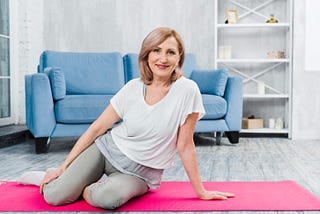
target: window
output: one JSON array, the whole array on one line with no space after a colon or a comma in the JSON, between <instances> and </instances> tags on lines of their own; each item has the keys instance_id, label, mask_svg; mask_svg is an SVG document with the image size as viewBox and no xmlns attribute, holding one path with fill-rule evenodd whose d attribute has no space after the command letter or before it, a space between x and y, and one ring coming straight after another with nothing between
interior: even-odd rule
<instances>
[{"instance_id":1,"label":"window","mask_svg":"<svg viewBox=\"0 0 320 214\"><path fill-rule=\"evenodd\" d=\"M11 89L10 85L11 81L10 70L10 40L9 17L9 0L0 0L0 125L5 125L11 117L11 99L10 95Z\"/></svg>"}]
</instances>

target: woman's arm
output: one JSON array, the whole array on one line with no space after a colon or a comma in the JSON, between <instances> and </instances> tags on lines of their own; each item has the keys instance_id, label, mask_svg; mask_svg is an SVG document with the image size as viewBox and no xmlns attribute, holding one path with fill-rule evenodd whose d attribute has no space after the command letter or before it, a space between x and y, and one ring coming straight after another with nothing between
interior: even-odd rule
<instances>
[{"instance_id":1,"label":"woman's arm","mask_svg":"<svg viewBox=\"0 0 320 214\"><path fill-rule=\"evenodd\" d=\"M68 156L64 162L61 167L62 169L66 169L78 155L92 144L96 138L105 133L115 122L119 120L119 116L118 115L112 106L113 105L108 105L108 106L104 111L90 126L82 135L78 140L72 149Z\"/></svg>"},{"instance_id":2,"label":"woman's arm","mask_svg":"<svg viewBox=\"0 0 320 214\"><path fill-rule=\"evenodd\" d=\"M217 199L225 199L235 196L231 193L222 192L214 191L207 191L204 187L201 180L197 162L196 151L193 139L193 135L198 117L198 113L193 113L188 116L184 125L179 128L177 144L178 151L184 167L191 183L195 192L199 198L204 200Z\"/></svg>"},{"instance_id":3,"label":"woman's arm","mask_svg":"<svg viewBox=\"0 0 320 214\"><path fill-rule=\"evenodd\" d=\"M82 135L77 141L68 155L66 159L60 167L56 170L45 175L44 179L40 185L40 192L42 192L43 185L48 183L54 179L60 176L63 172L73 161L76 157L92 144L97 137L105 133L113 124L119 120L119 116L118 115L112 106L113 105L108 105L108 106L104 111L90 126Z\"/></svg>"}]
</instances>

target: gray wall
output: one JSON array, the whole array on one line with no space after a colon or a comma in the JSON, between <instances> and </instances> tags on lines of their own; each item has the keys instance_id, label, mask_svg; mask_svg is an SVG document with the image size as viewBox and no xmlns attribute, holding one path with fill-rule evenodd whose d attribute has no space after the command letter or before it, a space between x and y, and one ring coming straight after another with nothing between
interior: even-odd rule
<instances>
[{"instance_id":1,"label":"gray wall","mask_svg":"<svg viewBox=\"0 0 320 214\"><path fill-rule=\"evenodd\" d=\"M138 52L143 38L153 29L160 26L166 26L176 29L181 35L184 40L187 51L196 53L199 59L201 65L213 67L213 63L214 15L211 11L214 11L214 5L212 0L163 0L159 1L151 0L70 0L67 1L63 0L48 0L44 2L44 45L44 49L50 49L72 51L118 51L122 53L134 52Z\"/></svg>"},{"instance_id":2,"label":"gray wall","mask_svg":"<svg viewBox=\"0 0 320 214\"><path fill-rule=\"evenodd\" d=\"M305 47L305 5L304 1L295 0L294 40L293 48L294 46L293 59L293 107L293 128L293 139L320 139L320 72L309 72L305 71L305 59L304 55ZM319 9L320 2L312 1L319 5L313 5ZM318 42L317 46L320 47Z\"/></svg>"},{"instance_id":3,"label":"gray wall","mask_svg":"<svg viewBox=\"0 0 320 214\"><path fill-rule=\"evenodd\" d=\"M123 54L130 52L138 52L143 39L149 31L158 26L167 26L175 29L180 33L184 40L187 52L193 52L196 56L200 67L207 69L213 68L214 48L214 0L208 0L97 0L11 0L16 3L14 19L18 24L14 34L14 45L19 51L13 54L13 60L17 65L16 70L17 76L16 103L20 104L16 114L17 122L25 123L24 102L24 88L23 75L36 72L36 67L40 53L45 49L67 51L88 51L92 52L99 51L118 51ZM320 91L318 86L320 78L320 73L304 72L304 1L295 0L294 47L293 101L293 131L292 135L293 139L320 139L320 124L318 123L320 114Z\"/></svg>"}]
</instances>

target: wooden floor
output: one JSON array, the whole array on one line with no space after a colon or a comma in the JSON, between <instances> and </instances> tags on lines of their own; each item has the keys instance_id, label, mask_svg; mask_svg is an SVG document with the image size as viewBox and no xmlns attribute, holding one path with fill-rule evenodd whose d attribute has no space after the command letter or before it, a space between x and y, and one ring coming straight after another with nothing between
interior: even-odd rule
<instances>
[{"instance_id":1,"label":"wooden floor","mask_svg":"<svg viewBox=\"0 0 320 214\"><path fill-rule=\"evenodd\" d=\"M304 140L298 141L294 141L284 138L241 138L239 144L235 145L229 144L226 138L223 138L220 146L214 145L213 141L209 141L205 143L201 140L197 140L196 145L201 175L204 181L265 181L294 180L305 188L320 198L320 141ZM35 155L34 144L30 139L18 144L0 148L0 180L12 180L24 172L30 170L45 170L48 168L58 166L64 159L72 147L75 139L69 138L52 140L50 151L48 154ZM187 177L181 165L180 159L177 157L175 166L165 171L163 180L168 181L187 181ZM320 212L249 212L253 214L260 213L265 213L269 214L280 213L286 214L293 213L302 213L307 214ZM216 213L230 214L247 213L246 212L213 212Z\"/></svg>"}]
</instances>

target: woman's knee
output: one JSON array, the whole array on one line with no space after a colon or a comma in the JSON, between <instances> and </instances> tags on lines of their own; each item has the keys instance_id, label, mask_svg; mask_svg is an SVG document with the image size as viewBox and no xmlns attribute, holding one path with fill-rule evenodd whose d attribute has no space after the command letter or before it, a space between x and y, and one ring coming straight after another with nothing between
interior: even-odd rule
<instances>
[{"instance_id":1,"label":"woman's knee","mask_svg":"<svg viewBox=\"0 0 320 214\"><path fill-rule=\"evenodd\" d=\"M65 204L65 202L64 198L57 189L53 188L46 187L49 185L45 185L43 191L43 196L46 202L47 203L51 205L57 206Z\"/></svg>"},{"instance_id":2,"label":"woman's knee","mask_svg":"<svg viewBox=\"0 0 320 214\"><path fill-rule=\"evenodd\" d=\"M103 173L104 164L104 160L102 155L96 146L93 144L77 157L62 175L56 179L45 185L43 189L44 194L44 198L47 203L53 205L61 205L71 203L78 199L80 197L85 186L97 181ZM74 175L78 175L75 178Z\"/></svg>"},{"instance_id":3,"label":"woman's knee","mask_svg":"<svg viewBox=\"0 0 320 214\"><path fill-rule=\"evenodd\" d=\"M106 200L101 200L100 204L102 204L99 206L105 209L115 209L121 206L125 203L127 202L126 198L123 196L116 192L113 193L109 195L110 196L104 199Z\"/></svg>"},{"instance_id":4,"label":"woman's knee","mask_svg":"<svg viewBox=\"0 0 320 214\"><path fill-rule=\"evenodd\" d=\"M72 202L76 200L78 197L70 192L69 192L67 188L60 188L56 185L54 183L56 182L54 181L50 183L45 185L43 189L43 196L46 202L47 203L51 205L57 206L67 204Z\"/></svg>"},{"instance_id":5,"label":"woman's knee","mask_svg":"<svg viewBox=\"0 0 320 214\"><path fill-rule=\"evenodd\" d=\"M106 209L115 209L123 205L129 200L134 197L145 194L148 190L146 183L142 179L136 178L129 176L130 179L124 179L120 177L129 177L126 175L122 176L119 176L115 176L111 178L109 177L106 182L99 183L95 183L86 188L89 191L85 191L86 195L86 198L88 198L87 202L94 206L99 207Z\"/></svg>"},{"instance_id":6,"label":"woman's knee","mask_svg":"<svg viewBox=\"0 0 320 214\"><path fill-rule=\"evenodd\" d=\"M99 184L95 184L86 188L83 194L84 199L90 204L93 206L102 208L107 209L115 209L119 207L125 203L127 201L126 196L122 195L120 192L113 188L103 188L103 192L98 186L100 186Z\"/></svg>"}]
</instances>

